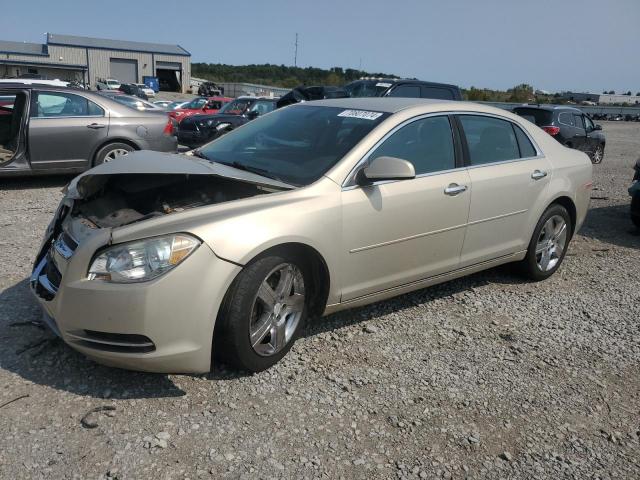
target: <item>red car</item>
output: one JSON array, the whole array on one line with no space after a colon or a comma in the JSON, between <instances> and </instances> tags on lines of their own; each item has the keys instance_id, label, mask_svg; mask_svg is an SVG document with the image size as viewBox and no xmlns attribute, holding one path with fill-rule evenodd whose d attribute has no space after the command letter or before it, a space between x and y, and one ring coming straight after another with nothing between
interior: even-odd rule
<instances>
[{"instance_id":1,"label":"red car","mask_svg":"<svg viewBox=\"0 0 640 480\"><path fill-rule=\"evenodd\" d=\"M205 114L214 114L218 112L223 105L233 100L234 99L227 97L215 96L210 98L202 97L196 98L182 107L168 112L170 117L174 118L179 122L184 118L194 115Z\"/></svg>"}]
</instances>

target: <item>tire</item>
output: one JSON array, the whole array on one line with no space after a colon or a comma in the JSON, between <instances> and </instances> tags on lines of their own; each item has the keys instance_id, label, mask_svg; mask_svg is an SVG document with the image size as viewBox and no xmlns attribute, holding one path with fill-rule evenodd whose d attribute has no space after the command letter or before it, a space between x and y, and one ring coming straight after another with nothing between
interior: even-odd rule
<instances>
[{"instance_id":1,"label":"tire","mask_svg":"<svg viewBox=\"0 0 640 480\"><path fill-rule=\"evenodd\" d=\"M632 197L630 209L630 213L631 219L636 228L640 229L640 193L635 193Z\"/></svg>"},{"instance_id":2,"label":"tire","mask_svg":"<svg viewBox=\"0 0 640 480\"><path fill-rule=\"evenodd\" d=\"M114 159L118 156L127 154L135 150L131 145L125 143L119 142L116 142L107 144L103 147L96 153L93 166L96 166Z\"/></svg>"},{"instance_id":3,"label":"tire","mask_svg":"<svg viewBox=\"0 0 640 480\"><path fill-rule=\"evenodd\" d=\"M593 164L599 164L602 162L604 155L604 147L602 144L598 144L600 145L597 145L594 151L590 153L590 157Z\"/></svg>"},{"instance_id":4,"label":"tire","mask_svg":"<svg viewBox=\"0 0 640 480\"><path fill-rule=\"evenodd\" d=\"M286 355L302 331L307 317L309 298L304 292L310 292L311 279L310 268L297 256L284 253L279 253L258 258L243 269L229 288L219 314L214 332L213 349L216 359L236 369L258 372L268 369ZM287 289L287 273L291 274L292 280ZM287 297L292 305L286 305ZM263 300L275 298L274 302Z\"/></svg>"},{"instance_id":5,"label":"tire","mask_svg":"<svg viewBox=\"0 0 640 480\"><path fill-rule=\"evenodd\" d=\"M534 281L540 281L549 278L560 266L565 256L573 231L570 215L564 207L558 204L552 204L543 214L537 224L529 244L526 257L519 264L521 272L528 278ZM560 221L565 225L563 231ZM552 233L548 230L553 227ZM544 250L540 250L544 246Z\"/></svg>"}]
</instances>

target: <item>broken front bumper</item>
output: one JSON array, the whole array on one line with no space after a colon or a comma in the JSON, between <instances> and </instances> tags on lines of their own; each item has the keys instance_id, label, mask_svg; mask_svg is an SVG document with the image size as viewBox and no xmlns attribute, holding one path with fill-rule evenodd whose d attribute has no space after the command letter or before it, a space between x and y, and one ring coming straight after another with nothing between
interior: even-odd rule
<instances>
[{"instance_id":1,"label":"broken front bumper","mask_svg":"<svg viewBox=\"0 0 640 480\"><path fill-rule=\"evenodd\" d=\"M206 244L201 245L193 254L177 267L161 277L148 282L119 284L87 279L87 271L95 252L106 243L99 230L95 236L79 245L65 233L45 246L31 277L31 288L45 312L45 322L70 346L102 364L129 369L156 372L204 373L210 371L213 330L219 307L226 291L240 269L237 265L219 259Z\"/></svg>"}]
</instances>

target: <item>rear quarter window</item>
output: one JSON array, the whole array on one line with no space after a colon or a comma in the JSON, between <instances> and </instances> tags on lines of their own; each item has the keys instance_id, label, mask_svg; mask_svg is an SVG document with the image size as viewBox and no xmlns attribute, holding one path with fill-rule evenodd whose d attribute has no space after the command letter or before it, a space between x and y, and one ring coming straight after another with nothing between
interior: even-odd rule
<instances>
[{"instance_id":1,"label":"rear quarter window","mask_svg":"<svg viewBox=\"0 0 640 480\"><path fill-rule=\"evenodd\" d=\"M450 100L454 100L455 98L452 90L444 88L434 87L430 87L422 86L422 97L425 98L435 99Z\"/></svg>"}]
</instances>

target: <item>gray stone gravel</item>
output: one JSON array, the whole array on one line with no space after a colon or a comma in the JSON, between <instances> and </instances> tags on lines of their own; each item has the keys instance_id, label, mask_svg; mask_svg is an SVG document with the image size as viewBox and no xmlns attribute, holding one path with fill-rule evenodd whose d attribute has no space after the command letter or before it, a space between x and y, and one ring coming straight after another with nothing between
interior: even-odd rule
<instances>
[{"instance_id":1,"label":"gray stone gravel","mask_svg":"<svg viewBox=\"0 0 640 480\"><path fill-rule=\"evenodd\" d=\"M632 175L631 166L640 153L640 123L603 123L608 140L604 164L595 167L595 190L588 221L574 240L562 269L550 280L538 284L524 282L503 267L367 307L341 313L314 323L281 364L262 374L247 376L220 369L206 376L154 375L112 369L93 364L32 323L40 316L29 294L26 279L43 231L61 195L66 178L0 179L0 405L23 394L28 396L0 408L0 478L58 478L159 479L238 478L497 479L520 478L631 479L640 478L640 237L629 224L627 187ZM94 429L84 428L79 420L90 410L102 406L114 406L117 410L93 413Z\"/></svg>"}]
</instances>

